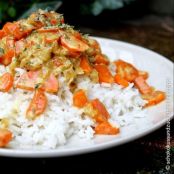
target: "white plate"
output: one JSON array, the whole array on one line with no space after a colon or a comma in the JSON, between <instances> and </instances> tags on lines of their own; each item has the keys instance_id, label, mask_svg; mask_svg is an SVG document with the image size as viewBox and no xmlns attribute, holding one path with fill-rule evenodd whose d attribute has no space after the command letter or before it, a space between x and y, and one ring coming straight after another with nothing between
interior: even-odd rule
<instances>
[{"instance_id":1,"label":"white plate","mask_svg":"<svg viewBox=\"0 0 174 174\"><path fill-rule=\"evenodd\" d=\"M87 142L82 142L70 145L53 150L27 150L5 149L0 149L0 156L26 157L51 157L66 156L96 151L123 144L141 137L152 132L160 127L165 124L167 120L173 118L173 63L168 60L164 57L156 53L141 47L130 44L123 42L108 39L100 38L96 38L101 45L103 52L107 54L110 58L112 60L119 58L125 59L125 60L135 64L138 69L144 70L149 72L150 76L149 80L148 80L150 84L160 90L164 91L168 94L167 100L163 102L156 106L152 107L148 109L148 118L149 122L140 121L137 125L131 125L121 129L121 133L117 136L102 136L94 139L93 143Z\"/></svg>"}]
</instances>

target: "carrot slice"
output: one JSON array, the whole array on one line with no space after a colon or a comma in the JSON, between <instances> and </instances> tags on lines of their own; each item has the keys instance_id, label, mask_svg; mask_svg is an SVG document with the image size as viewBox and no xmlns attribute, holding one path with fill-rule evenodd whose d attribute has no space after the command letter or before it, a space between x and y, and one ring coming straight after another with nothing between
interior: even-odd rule
<instances>
[{"instance_id":1,"label":"carrot slice","mask_svg":"<svg viewBox=\"0 0 174 174\"><path fill-rule=\"evenodd\" d=\"M145 80L148 79L149 75L148 72L144 71L138 71L138 76L142 76Z\"/></svg>"},{"instance_id":2,"label":"carrot slice","mask_svg":"<svg viewBox=\"0 0 174 174\"><path fill-rule=\"evenodd\" d=\"M5 147L12 139L12 135L11 131L8 131L10 130L0 128L0 147Z\"/></svg>"},{"instance_id":3,"label":"carrot slice","mask_svg":"<svg viewBox=\"0 0 174 174\"><path fill-rule=\"evenodd\" d=\"M138 71L133 65L122 60L118 60L115 62L116 68L117 66L116 73L118 74L123 78L127 80L129 82L133 82L134 80L138 75Z\"/></svg>"},{"instance_id":4,"label":"carrot slice","mask_svg":"<svg viewBox=\"0 0 174 174\"><path fill-rule=\"evenodd\" d=\"M16 85L16 88L20 88L21 89L33 91L36 87L37 85L41 85L39 84L38 83L39 71L30 71L26 73L22 74L18 81ZM54 93L58 91L59 85L58 86L58 81L54 75L52 74L51 74L48 79L44 82L42 86L37 86L40 88L45 89L46 92Z\"/></svg>"},{"instance_id":5,"label":"carrot slice","mask_svg":"<svg viewBox=\"0 0 174 174\"><path fill-rule=\"evenodd\" d=\"M70 52L82 52L86 51L89 47L86 43L81 40L70 34L68 35L63 35L61 38L61 44L67 48Z\"/></svg>"},{"instance_id":6,"label":"carrot slice","mask_svg":"<svg viewBox=\"0 0 174 174\"><path fill-rule=\"evenodd\" d=\"M6 54L4 54L1 58L1 59L0 63L6 66L10 64L12 60L13 56L14 58L15 52L15 51L11 49L12 50L7 51Z\"/></svg>"},{"instance_id":7,"label":"carrot slice","mask_svg":"<svg viewBox=\"0 0 174 174\"><path fill-rule=\"evenodd\" d=\"M152 92L152 88L146 83L145 79L141 76L137 77L134 81L135 87L137 87L141 94L147 94Z\"/></svg>"},{"instance_id":8,"label":"carrot slice","mask_svg":"<svg viewBox=\"0 0 174 174\"><path fill-rule=\"evenodd\" d=\"M109 65L109 60L106 58L107 57L102 54L98 54L95 56L95 60L94 63L97 64L102 64Z\"/></svg>"},{"instance_id":9,"label":"carrot slice","mask_svg":"<svg viewBox=\"0 0 174 174\"><path fill-rule=\"evenodd\" d=\"M5 32L2 30L0 30L0 39L1 39L5 36Z\"/></svg>"},{"instance_id":10,"label":"carrot slice","mask_svg":"<svg viewBox=\"0 0 174 174\"><path fill-rule=\"evenodd\" d=\"M148 102L145 106L145 107L155 105L163 101L164 99L165 101L166 96L164 92L160 91L155 91L149 94L142 95L142 97L143 99L148 101Z\"/></svg>"},{"instance_id":11,"label":"carrot slice","mask_svg":"<svg viewBox=\"0 0 174 174\"><path fill-rule=\"evenodd\" d=\"M37 89L39 90L36 90L33 98L31 101L26 113L26 117L29 119L34 119L40 115L44 112L47 106L47 98L44 92L45 91L41 89Z\"/></svg>"},{"instance_id":12,"label":"carrot slice","mask_svg":"<svg viewBox=\"0 0 174 174\"><path fill-rule=\"evenodd\" d=\"M103 64L96 64L98 65L94 65L94 67L97 71L98 72L99 80L100 83L104 82L107 83L113 83L114 81L114 79L107 66Z\"/></svg>"},{"instance_id":13,"label":"carrot slice","mask_svg":"<svg viewBox=\"0 0 174 174\"><path fill-rule=\"evenodd\" d=\"M92 70L92 68L87 58L88 57L83 56L81 59L80 64L81 69L82 68L85 73L90 73Z\"/></svg>"},{"instance_id":14,"label":"carrot slice","mask_svg":"<svg viewBox=\"0 0 174 174\"><path fill-rule=\"evenodd\" d=\"M16 85L16 88L20 88L21 89L33 91L35 88L36 83L37 85L37 80L39 75L39 71L29 71L29 72L22 74L19 79Z\"/></svg>"},{"instance_id":15,"label":"carrot slice","mask_svg":"<svg viewBox=\"0 0 174 174\"><path fill-rule=\"evenodd\" d=\"M116 83L124 87L127 87L129 85L128 81L121 77L120 75L116 74L114 78L115 82Z\"/></svg>"},{"instance_id":16,"label":"carrot slice","mask_svg":"<svg viewBox=\"0 0 174 174\"><path fill-rule=\"evenodd\" d=\"M52 74L51 74L47 81L44 83L43 88L44 90L45 88L46 92L53 93L57 92L59 87L58 81L54 75Z\"/></svg>"},{"instance_id":17,"label":"carrot slice","mask_svg":"<svg viewBox=\"0 0 174 174\"><path fill-rule=\"evenodd\" d=\"M110 116L103 103L100 102L99 99L95 99L91 101L92 105L94 108L95 109L99 112L99 114L103 116L105 119L109 119L110 117ZM98 116L97 117L100 119Z\"/></svg>"},{"instance_id":18,"label":"carrot slice","mask_svg":"<svg viewBox=\"0 0 174 174\"><path fill-rule=\"evenodd\" d=\"M76 91L73 96L73 105L79 108L81 108L85 106L85 105L88 101L88 100L84 91L85 90L79 89L81 90Z\"/></svg>"},{"instance_id":19,"label":"carrot slice","mask_svg":"<svg viewBox=\"0 0 174 174\"><path fill-rule=\"evenodd\" d=\"M95 127L95 134L99 134L110 135L115 135L119 133L120 132L119 128L114 127L108 122L103 122L99 124Z\"/></svg>"},{"instance_id":20,"label":"carrot slice","mask_svg":"<svg viewBox=\"0 0 174 174\"><path fill-rule=\"evenodd\" d=\"M10 73L7 73L3 74L0 78L0 91L5 92L11 91L10 90L13 85L13 81L14 81L13 77Z\"/></svg>"}]
</instances>

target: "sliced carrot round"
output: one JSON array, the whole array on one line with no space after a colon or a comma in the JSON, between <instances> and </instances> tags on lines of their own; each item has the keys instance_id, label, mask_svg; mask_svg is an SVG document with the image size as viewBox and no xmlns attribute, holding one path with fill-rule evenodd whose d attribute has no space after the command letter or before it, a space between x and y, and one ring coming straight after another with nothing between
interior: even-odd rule
<instances>
[{"instance_id":1,"label":"sliced carrot round","mask_svg":"<svg viewBox=\"0 0 174 174\"><path fill-rule=\"evenodd\" d=\"M0 128L0 147L5 147L12 139L12 135L11 131L8 131L10 130Z\"/></svg>"},{"instance_id":2,"label":"sliced carrot round","mask_svg":"<svg viewBox=\"0 0 174 174\"><path fill-rule=\"evenodd\" d=\"M106 57L106 56L102 54L98 54L95 56L95 60L94 63L97 64L102 64L109 65L109 61Z\"/></svg>"},{"instance_id":3,"label":"sliced carrot round","mask_svg":"<svg viewBox=\"0 0 174 174\"><path fill-rule=\"evenodd\" d=\"M98 100L100 99L95 99L91 101L91 103L95 110L96 109L98 111L99 115L102 115L105 119L109 119L110 117L109 113L108 112L103 103Z\"/></svg>"},{"instance_id":4,"label":"sliced carrot round","mask_svg":"<svg viewBox=\"0 0 174 174\"><path fill-rule=\"evenodd\" d=\"M129 84L127 80L123 79L120 75L116 74L114 77L115 82L120 85L124 87L127 87Z\"/></svg>"},{"instance_id":5,"label":"sliced carrot round","mask_svg":"<svg viewBox=\"0 0 174 174\"><path fill-rule=\"evenodd\" d=\"M9 73L7 73L3 74L0 78L0 91L5 92L11 91L9 90L12 88L14 79L13 80L13 76Z\"/></svg>"},{"instance_id":6,"label":"sliced carrot round","mask_svg":"<svg viewBox=\"0 0 174 174\"><path fill-rule=\"evenodd\" d=\"M40 115L44 112L47 106L47 98L44 92L44 90L39 89L37 90L36 90L33 98L32 101L31 101L26 113L26 117L29 119L34 119Z\"/></svg>"},{"instance_id":7,"label":"sliced carrot round","mask_svg":"<svg viewBox=\"0 0 174 174\"><path fill-rule=\"evenodd\" d=\"M92 68L89 62L87 57L83 56L82 58L81 56L80 66L83 70L85 73L90 73L92 70Z\"/></svg>"},{"instance_id":8,"label":"sliced carrot round","mask_svg":"<svg viewBox=\"0 0 174 174\"><path fill-rule=\"evenodd\" d=\"M66 47L69 51L74 52L82 52L86 51L89 47L86 43L81 40L70 34L66 35L63 35L61 38L61 44Z\"/></svg>"},{"instance_id":9,"label":"sliced carrot round","mask_svg":"<svg viewBox=\"0 0 174 174\"><path fill-rule=\"evenodd\" d=\"M155 105L163 101L164 99L165 101L166 96L164 92L160 91L155 91L149 94L142 95L142 97L145 101L146 99L148 103L145 105L145 107Z\"/></svg>"},{"instance_id":10,"label":"sliced carrot round","mask_svg":"<svg viewBox=\"0 0 174 174\"><path fill-rule=\"evenodd\" d=\"M88 101L87 97L84 91L85 90L79 89L81 90L76 91L73 96L73 105L79 108L81 108L85 106L85 105Z\"/></svg>"},{"instance_id":11,"label":"sliced carrot round","mask_svg":"<svg viewBox=\"0 0 174 174\"><path fill-rule=\"evenodd\" d=\"M103 122L99 124L95 127L95 134L112 135L115 135L119 133L119 128L114 127L108 122Z\"/></svg>"},{"instance_id":12,"label":"sliced carrot round","mask_svg":"<svg viewBox=\"0 0 174 174\"><path fill-rule=\"evenodd\" d=\"M94 68L97 70L99 78L99 82L102 83L102 82L109 83L113 83L114 81L114 79L111 73L106 65L102 64L96 64L98 65L94 65Z\"/></svg>"}]
</instances>

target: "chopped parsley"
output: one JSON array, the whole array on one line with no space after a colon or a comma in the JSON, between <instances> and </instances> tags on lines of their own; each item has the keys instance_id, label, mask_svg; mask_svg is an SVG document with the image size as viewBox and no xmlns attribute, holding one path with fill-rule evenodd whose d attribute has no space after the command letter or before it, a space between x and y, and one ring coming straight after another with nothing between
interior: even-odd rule
<instances>
[{"instance_id":1,"label":"chopped parsley","mask_svg":"<svg viewBox=\"0 0 174 174\"><path fill-rule=\"evenodd\" d=\"M0 57L4 55L4 49L0 47Z\"/></svg>"}]
</instances>

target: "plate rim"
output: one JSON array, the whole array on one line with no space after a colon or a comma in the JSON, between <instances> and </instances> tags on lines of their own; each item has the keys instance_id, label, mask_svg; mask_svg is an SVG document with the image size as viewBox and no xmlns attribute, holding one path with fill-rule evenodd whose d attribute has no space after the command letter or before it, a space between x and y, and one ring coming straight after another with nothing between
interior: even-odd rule
<instances>
[{"instance_id":1,"label":"plate rim","mask_svg":"<svg viewBox=\"0 0 174 174\"><path fill-rule=\"evenodd\" d=\"M38 150L33 150L35 151L30 150L16 149L0 148L0 157L5 156L3 157L8 157L27 158L43 158L57 157L70 156L83 154L88 153L96 152L102 150L103 150L114 147L120 146L120 145L128 143L145 136L151 133L160 128L166 124L168 120L170 120L174 119L174 116L172 112L171 115L165 118L156 124L147 129L147 128L140 131L142 132L137 133L130 137L126 137L118 141L113 140L108 142L103 142L105 143L91 145L91 146L66 149L58 149ZM156 55L166 63L173 68L172 66L173 62L164 56L154 51L147 48L142 47L142 46L127 42L114 39L113 39L102 37L90 36L93 38L98 40L98 39L116 42L119 44L124 45L129 47L133 47Z\"/></svg>"}]
</instances>

